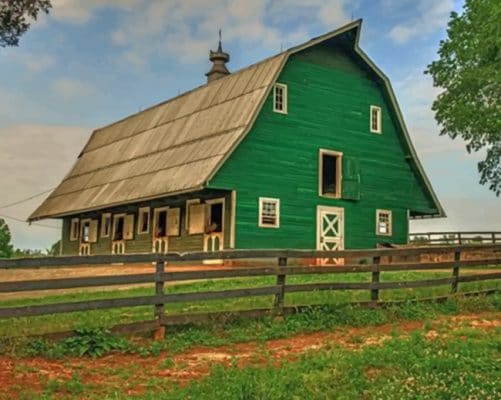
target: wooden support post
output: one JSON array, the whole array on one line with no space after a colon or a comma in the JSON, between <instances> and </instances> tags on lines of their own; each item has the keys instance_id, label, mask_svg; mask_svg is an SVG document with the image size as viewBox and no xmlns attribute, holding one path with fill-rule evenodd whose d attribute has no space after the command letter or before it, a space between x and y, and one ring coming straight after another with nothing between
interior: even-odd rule
<instances>
[{"instance_id":1,"label":"wooden support post","mask_svg":"<svg viewBox=\"0 0 501 400\"><path fill-rule=\"evenodd\" d=\"M379 256L375 256L374 258L373 256L372 278L372 283L377 285L380 281L380 261L381 261ZM379 289L377 288L372 288L371 291L371 301L376 303L379 299Z\"/></svg>"},{"instance_id":2,"label":"wooden support post","mask_svg":"<svg viewBox=\"0 0 501 400\"><path fill-rule=\"evenodd\" d=\"M451 285L451 293L457 293L458 289L458 280L460 267L460 263L461 253L459 249L454 250L454 262L452 278L453 278Z\"/></svg>"},{"instance_id":3,"label":"wooden support post","mask_svg":"<svg viewBox=\"0 0 501 400\"><path fill-rule=\"evenodd\" d=\"M277 277L276 285L280 286L280 290L275 296L274 309L277 316L283 316L284 301L285 295L285 290L286 274L278 274ZM279 267L287 267L287 258L281 256L278 260Z\"/></svg>"},{"instance_id":4,"label":"wooden support post","mask_svg":"<svg viewBox=\"0 0 501 400\"><path fill-rule=\"evenodd\" d=\"M496 244L496 233L494 232L491 233L492 239L492 243L495 244Z\"/></svg>"},{"instance_id":5,"label":"wooden support post","mask_svg":"<svg viewBox=\"0 0 501 400\"><path fill-rule=\"evenodd\" d=\"M462 239L461 234L459 231L457 234L458 240L458 244L461 245L462 245Z\"/></svg>"},{"instance_id":6,"label":"wooden support post","mask_svg":"<svg viewBox=\"0 0 501 400\"><path fill-rule=\"evenodd\" d=\"M154 316L158 324L158 328L154 332L154 340L160 340L164 339L165 335L165 326L161 324L164 314L164 303L156 304L155 303ZM165 263L163 260L159 260L156 262L155 285L155 295L158 296L164 295L164 282L162 279L162 275L165 271Z\"/></svg>"}]
</instances>

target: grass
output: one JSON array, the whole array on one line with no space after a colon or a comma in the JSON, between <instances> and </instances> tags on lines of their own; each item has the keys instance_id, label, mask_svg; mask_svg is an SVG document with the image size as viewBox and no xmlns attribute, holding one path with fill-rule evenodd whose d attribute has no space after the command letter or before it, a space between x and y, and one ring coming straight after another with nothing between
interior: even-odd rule
<instances>
[{"instance_id":1,"label":"grass","mask_svg":"<svg viewBox=\"0 0 501 400\"><path fill-rule=\"evenodd\" d=\"M344 349L333 344L331 349L320 352L309 352L298 361L284 363L277 367L271 359L265 367L230 368L219 366L215 367L208 378L201 381L195 381L185 388L176 388L166 393L151 393L135 397L139 399L194 399L241 400L345 399L460 399L496 399L500 395L499 371L497 361L501 355L498 339L499 332L463 339L453 337L446 340L428 341L421 330L408 338L392 338L381 346L368 346L357 352Z\"/></svg>"},{"instance_id":2,"label":"grass","mask_svg":"<svg viewBox=\"0 0 501 400\"><path fill-rule=\"evenodd\" d=\"M110 327L117 324L153 319L153 309L150 305L140 307L90 311L53 315L4 319L0 320L0 337L39 334L85 328ZM57 295L49 295L42 298L11 299L0 302L0 307L28 306L30 305L117 298L151 295L154 293L153 287L141 287L125 290L88 292L79 292ZM174 314L219 311L228 311L258 308L270 308L273 304L273 296L257 296L253 297L197 302L166 304L165 309L167 313ZM166 293L179 293L222 290L275 285L275 276L263 277L234 278L199 281L190 283L173 285L166 288ZM319 291L287 294L285 298L285 306L298 305L321 304L331 305L343 303L370 300L369 290ZM395 300L403 300L446 295L450 293L450 285L445 285L437 287L412 289L380 290L380 299L384 301ZM287 277L287 284L334 282L370 282L371 273L347 273L341 274L299 275ZM380 281L407 281L450 277L450 271L429 271L425 272L382 272ZM489 281L459 284L459 292L472 291L490 288L499 288L499 282ZM468 272L465 268L464 273Z\"/></svg>"},{"instance_id":3,"label":"grass","mask_svg":"<svg viewBox=\"0 0 501 400\"><path fill-rule=\"evenodd\" d=\"M216 324L171 328L165 340L158 342L127 340L120 338L120 345L115 350L151 358L162 354L160 369L189 369L188 365L179 365L174 362L175 355L200 346L231 348L234 343L251 341L260 343L256 360L265 356L264 365L239 368L235 365L215 367L207 378L190 382L189 386L179 387L166 377L155 377L139 385L145 389L145 394L132 397L128 390L138 384L136 377L140 372L134 364L108 365L108 369L101 369L100 376L109 378L116 384L106 388L84 379L85 369L75 369L69 377L54 377L42 383L42 392L29 392L29 388L19 387L20 398L63 399L141 399L238 399L346 399L365 398L400 399L499 398L498 365L496 361L500 358L500 329L486 330L457 323L453 330L441 316L501 310L501 293L489 296L450 299L442 303L411 303L386 308L370 309L346 306L341 307L332 305L313 309L279 320L271 318L241 319L220 325ZM356 351L344 348L335 343L328 344L322 351L314 351L279 365L266 351L264 344L267 340L290 337L300 333L341 330L351 332L354 327L374 326L410 320L423 321L423 327L409 337L402 337L397 325L389 334L392 338L380 346L363 347ZM23 365L24 357L39 356L64 359L68 354L72 355L90 340L73 338L74 348L59 343L44 343L45 348L26 347L27 343L10 343L11 348L0 345L0 352L16 353L17 374L34 369L30 363ZM101 333L100 338L92 336L91 341L96 347L110 346L114 339ZM448 336L432 341L426 340L425 336L431 329ZM354 334L350 342L359 345L365 337ZM81 357L81 363L85 367L87 357ZM65 346L69 352L60 351Z\"/></svg>"}]
</instances>

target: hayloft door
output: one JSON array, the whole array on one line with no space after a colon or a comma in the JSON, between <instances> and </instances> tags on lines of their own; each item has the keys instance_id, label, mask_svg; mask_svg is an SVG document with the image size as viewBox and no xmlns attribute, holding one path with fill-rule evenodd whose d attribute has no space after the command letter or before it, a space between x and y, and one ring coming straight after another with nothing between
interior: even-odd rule
<instances>
[{"instance_id":1,"label":"hayloft door","mask_svg":"<svg viewBox=\"0 0 501 400\"><path fill-rule=\"evenodd\" d=\"M344 250L344 209L337 207L317 206L317 250ZM318 259L316 263L323 265L340 265L344 264L344 259L340 258L328 258L324 259Z\"/></svg>"}]
</instances>

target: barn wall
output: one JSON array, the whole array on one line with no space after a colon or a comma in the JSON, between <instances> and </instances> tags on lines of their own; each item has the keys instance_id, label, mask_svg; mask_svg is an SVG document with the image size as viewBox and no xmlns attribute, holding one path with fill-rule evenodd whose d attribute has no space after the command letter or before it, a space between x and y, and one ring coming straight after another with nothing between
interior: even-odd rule
<instances>
[{"instance_id":1,"label":"barn wall","mask_svg":"<svg viewBox=\"0 0 501 400\"><path fill-rule=\"evenodd\" d=\"M63 240L63 254L68 255L78 254L79 245L79 241L70 241L69 238L71 219L76 217L82 219L90 218L93 219L98 219L98 242L91 244L91 254L111 254L111 239L108 237L101 237L101 214L106 213L117 214L126 213L135 215L134 239L130 240L126 240L126 253L147 253L152 251L152 237L153 209L166 206L180 208L180 236L169 237L169 252L203 251L204 234L189 235L185 226L186 204L186 200L192 198L199 198L202 202L208 199L225 197L224 248L228 248L230 244L231 218L231 194L227 192L220 192L208 191L183 196L179 196L106 209L95 212L80 214L69 217L63 218L62 242ZM150 229L147 234L137 234L138 214L141 207L150 207Z\"/></svg>"},{"instance_id":2,"label":"barn wall","mask_svg":"<svg viewBox=\"0 0 501 400\"><path fill-rule=\"evenodd\" d=\"M276 82L288 84L288 115L273 112L271 92L251 131L209 184L214 188L234 188L237 192L236 248L316 248L316 207L320 205L342 207L345 211L345 248L370 248L381 242L406 243L408 227L407 209L430 213L435 208L406 158L409 152L404 143L393 111L382 87L368 71L358 64L354 56L337 47L317 46L291 57ZM353 200L325 198L318 195L318 157L319 147L343 152L344 171L348 158L357 159L360 169L360 200ZM258 228L258 197L272 197L281 199L280 229ZM393 210L393 236L376 236L376 212L377 208ZM371 133L369 127L369 105L382 106L382 134Z\"/></svg>"}]
</instances>

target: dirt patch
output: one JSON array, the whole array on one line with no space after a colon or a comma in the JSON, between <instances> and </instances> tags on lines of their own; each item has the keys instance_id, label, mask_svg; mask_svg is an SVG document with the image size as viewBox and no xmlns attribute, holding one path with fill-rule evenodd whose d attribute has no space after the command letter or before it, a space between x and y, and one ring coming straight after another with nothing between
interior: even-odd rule
<instances>
[{"instance_id":1,"label":"dirt patch","mask_svg":"<svg viewBox=\"0 0 501 400\"><path fill-rule=\"evenodd\" d=\"M109 393L116 389L129 395L140 394L146 391L152 380L161 380L163 385L173 383L184 385L195 379L206 377L214 365L259 366L271 362L277 365L286 361L295 360L303 353L321 351L325 348L338 346L356 351L366 346L379 346L394 335L404 336L415 330L423 328L423 321L408 321L403 323L357 328L341 328L335 331L301 334L282 339L271 340L263 343L255 342L238 343L230 346L213 348L205 347L197 347L185 352L172 356L164 352L157 357L142 357L138 355L112 354L98 359L80 358L69 358L61 360L29 359L17 359L6 357L0 357L0 399L17 398L20 389L39 394L49 380L69 381L76 373L83 385L90 385L100 392ZM453 327L468 323L472 328L489 329L500 326L499 313L484 313L441 318L433 323L434 327L443 324ZM430 329L425 336L430 340L436 340L440 335L440 329ZM374 378L385 371L378 371L366 370L366 376Z\"/></svg>"}]
</instances>

